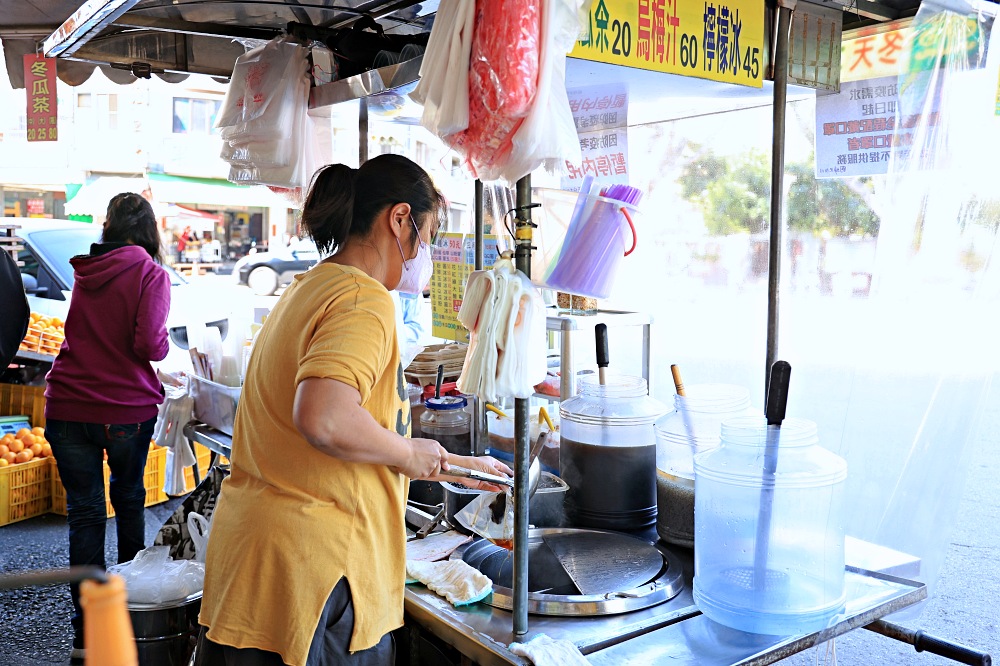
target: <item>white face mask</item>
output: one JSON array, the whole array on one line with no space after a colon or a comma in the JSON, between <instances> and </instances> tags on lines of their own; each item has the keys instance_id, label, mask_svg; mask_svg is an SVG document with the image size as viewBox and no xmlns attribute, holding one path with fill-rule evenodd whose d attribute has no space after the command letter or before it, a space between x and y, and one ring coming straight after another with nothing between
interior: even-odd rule
<instances>
[{"instance_id":1,"label":"white face mask","mask_svg":"<svg viewBox=\"0 0 1000 666\"><path fill-rule=\"evenodd\" d=\"M433 264L430 246L421 240L419 240L419 248L417 254L413 259L407 260L401 246L400 239L396 238L403 262L401 277L396 290L403 293L420 294L429 281L433 271ZM411 215L410 219L419 239L419 229Z\"/></svg>"}]
</instances>

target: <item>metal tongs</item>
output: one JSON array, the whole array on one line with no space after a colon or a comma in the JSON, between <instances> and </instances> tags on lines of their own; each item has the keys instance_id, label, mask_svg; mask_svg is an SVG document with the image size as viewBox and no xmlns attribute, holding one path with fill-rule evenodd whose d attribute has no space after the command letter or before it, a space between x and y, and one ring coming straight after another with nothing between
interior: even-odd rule
<instances>
[{"instance_id":1,"label":"metal tongs","mask_svg":"<svg viewBox=\"0 0 1000 666\"><path fill-rule=\"evenodd\" d=\"M486 473L457 466L452 465L446 470L442 470L441 474L444 475L462 478L466 478L509 487L513 489L514 483L513 479L508 477Z\"/></svg>"}]
</instances>

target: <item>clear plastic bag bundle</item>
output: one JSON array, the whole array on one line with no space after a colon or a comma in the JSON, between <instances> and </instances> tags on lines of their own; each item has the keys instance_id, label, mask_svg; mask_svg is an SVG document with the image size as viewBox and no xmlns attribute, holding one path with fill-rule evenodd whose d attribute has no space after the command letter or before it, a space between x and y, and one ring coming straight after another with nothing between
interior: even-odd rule
<instances>
[{"instance_id":1,"label":"clear plastic bag bundle","mask_svg":"<svg viewBox=\"0 0 1000 666\"><path fill-rule=\"evenodd\" d=\"M171 560L168 546L153 546L140 551L132 561L109 567L108 571L124 578L130 603L154 604L185 598L190 595L202 591L204 580L204 563L187 560Z\"/></svg>"},{"instance_id":2,"label":"clear plastic bag bundle","mask_svg":"<svg viewBox=\"0 0 1000 666\"><path fill-rule=\"evenodd\" d=\"M237 60L232 81L216 124L224 141L221 157L231 165L229 181L250 185L257 184L289 189L306 188L318 165L313 122L308 115L309 84L307 49L280 38L246 53Z\"/></svg>"}]
</instances>

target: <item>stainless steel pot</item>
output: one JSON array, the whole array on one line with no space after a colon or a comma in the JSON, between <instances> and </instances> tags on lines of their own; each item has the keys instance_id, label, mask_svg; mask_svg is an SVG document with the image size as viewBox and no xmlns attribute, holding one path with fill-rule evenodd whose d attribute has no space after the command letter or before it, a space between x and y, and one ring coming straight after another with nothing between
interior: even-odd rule
<instances>
[{"instance_id":1,"label":"stainless steel pot","mask_svg":"<svg viewBox=\"0 0 1000 666\"><path fill-rule=\"evenodd\" d=\"M202 593L198 592L183 599L157 604L145 604L129 603L128 608L133 628L140 666L187 666L194 649L200 628L198 622Z\"/></svg>"}]
</instances>

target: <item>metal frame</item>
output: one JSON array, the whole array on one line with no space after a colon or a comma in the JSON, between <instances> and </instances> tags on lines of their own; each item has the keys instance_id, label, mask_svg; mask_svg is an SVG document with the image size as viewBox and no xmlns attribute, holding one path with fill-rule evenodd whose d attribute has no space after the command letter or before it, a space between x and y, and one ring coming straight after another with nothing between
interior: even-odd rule
<instances>
[{"instance_id":1,"label":"metal frame","mask_svg":"<svg viewBox=\"0 0 1000 666\"><path fill-rule=\"evenodd\" d=\"M133 7L140 0L89 0L43 42L42 49L46 57L66 57L73 54L112 22Z\"/></svg>"}]
</instances>

